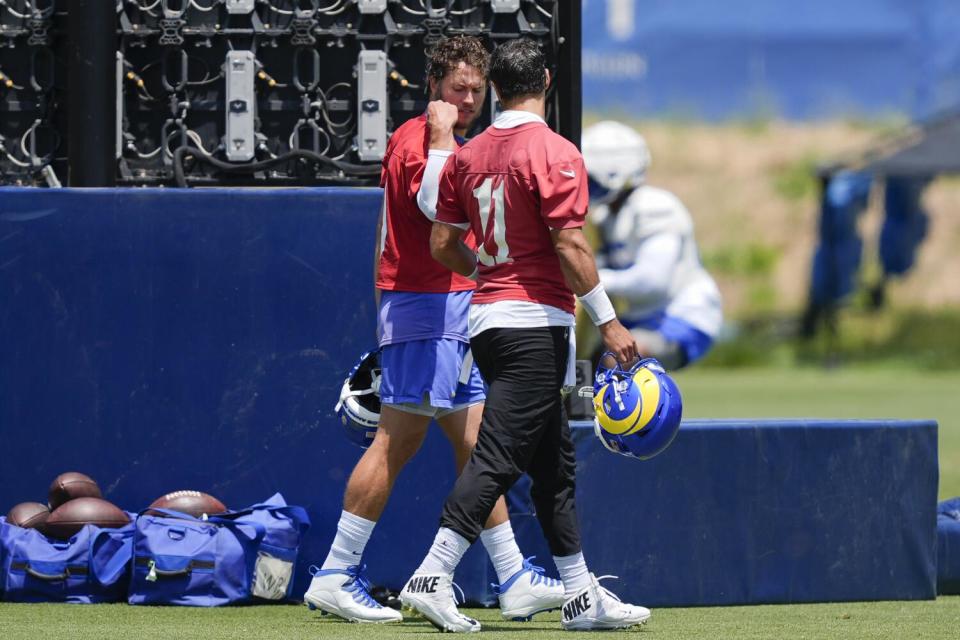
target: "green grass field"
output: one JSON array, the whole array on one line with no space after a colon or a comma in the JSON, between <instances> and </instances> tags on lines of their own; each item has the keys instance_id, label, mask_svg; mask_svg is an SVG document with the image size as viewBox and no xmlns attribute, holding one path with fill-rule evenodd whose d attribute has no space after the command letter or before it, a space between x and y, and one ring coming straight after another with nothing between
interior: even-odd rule
<instances>
[{"instance_id":1,"label":"green grass field","mask_svg":"<svg viewBox=\"0 0 960 640\"><path fill-rule=\"evenodd\" d=\"M48 638L86 640L217 640L221 639L280 640L355 638L371 639L437 637L435 629L420 619L386 627L352 624L321 616L301 606L267 606L205 610L186 608L150 608L121 605L4 605L0 606L0 638L11 640ZM955 640L960 623L960 596L919 602L850 603L654 610L651 620L642 628L615 633L654 640L693 640L868 639L872 640L914 638L926 640ZM529 623L503 622L496 610L470 610L483 626L482 639L536 639L573 636L560 631L559 613L542 614Z\"/></svg>"},{"instance_id":2,"label":"green grass field","mask_svg":"<svg viewBox=\"0 0 960 640\"><path fill-rule=\"evenodd\" d=\"M960 372L924 373L889 369L789 370L784 369L734 370L700 369L677 376L684 395L685 415L692 418L765 417L930 418L939 421L940 498L960 495ZM89 606L0 604L0 640L27 638L76 638L82 640L175 638L212 640L222 638L279 639L416 637L437 632L426 623L417 619L393 627L372 627L348 624L307 611L305 607L283 606L203 610L184 608L151 608L110 605ZM650 622L640 630L626 631L659 640L775 639L786 638L823 639L952 639L960 637L960 596L917 602L842 603L712 608L656 609ZM545 639L559 635L559 614L544 614L528 624L502 622L496 610L472 610L484 626L483 638Z\"/></svg>"}]
</instances>

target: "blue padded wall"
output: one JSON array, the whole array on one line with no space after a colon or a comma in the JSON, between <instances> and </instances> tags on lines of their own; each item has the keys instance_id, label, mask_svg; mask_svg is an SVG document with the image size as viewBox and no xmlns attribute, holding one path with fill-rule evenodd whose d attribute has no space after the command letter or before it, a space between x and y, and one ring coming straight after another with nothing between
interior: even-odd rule
<instances>
[{"instance_id":1,"label":"blue padded wall","mask_svg":"<svg viewBox=\"0 0 960 640\"><path fill-rule=\"evenodd\" d=\"M342 490L361 451L342 439L333 409L343 376L361 352L374 345L372 251L381 191L357 189L239 190L0 190L0 438L6 454L0 467L0 512L22 500L44 500L48 483L63 470L83 470L98 479L108 498L128 510L139 510L164 492L187 487L210 491L235 508L260 501L276 491L308 509L314 524L302 549L295 593L306 588L306 564L322 561L340 515ZM577 429L579 500L587 560L594 571L622 577L610 587L624 597L652 606L934 597L936 575L936 424L928 422L687 421L672 448L649 462L632 461L602 450L588 429ZM448 443L434 429L417 458L405 471L364 556L373 582L399 588L428 549L454 472ZM555 571L522 486L509 495L520 549ZM491 602L492 569L479 544L466 557L456 579L472 600Z\"/></svg>"},{"instance_id":2,"label":"blue padded wall","mask_svg":"<svg viewBox=\"0 0 960 640\"><path fill-rule=\"evenodd\" d=\"M621 577L608 586L624 599L654 607L833 601L920 599L935 598L936 570L937 424L931 421L689 420L667 452L646 462L608 453L594 437L590 423L576 423L578 507L587 562L596 575L611 574ZM395 501L381 519L365 557L375 582L399 586L419 563L436 530L436 518L449 485L438 481L442 471L452 474L442 437L432 434L417 465L408 469L398 489L416 498ZM556 573L527 494L521 485L507 496L520 549ZM470 598L489 603L495 602L487 584L497 579L479 544L474 546L455 577Z\"/></svg>"},{"instance_id":3,"label":"blue padded wall","mask_svg":"<svg viewBox=\"0 0 960 640\"><path fill-rule=\"evenodd\" d=\"M235 508L261 501L279 489L289 502L306 506L317 524L300 557L319 558L339 513L339 497L360 450L343 440L333 409L342 379L359 354L375 344L372 265L376 220L383 198L379 189L329 189L265 190L54 190L0 189L0 439L5 453L0 469L0 511L24 500L45 501L48 484L63 470L81 470L97 479L108 498L128 510L139 510L164 493L185 487L208 491ZM300 569L297 592L306 586L306 567Z\"/></svg>"},{"instance_id":4,"label":"blue padded wall","mask_svg":"<svg viewBox=\"0 0 960 640\"><path fill-rule=\"evenodd\" d=\"M585 553L593 571L617 574L627 578L615 587L619 594L652 606L682 605L912 599L935 598L936 567L937 427L936 422L784 420L716 421L687 420L674 443L662 455L643 463L601 452L590 437L578 444L578 505L587 538Z\"/></svg>"}]
</instances>

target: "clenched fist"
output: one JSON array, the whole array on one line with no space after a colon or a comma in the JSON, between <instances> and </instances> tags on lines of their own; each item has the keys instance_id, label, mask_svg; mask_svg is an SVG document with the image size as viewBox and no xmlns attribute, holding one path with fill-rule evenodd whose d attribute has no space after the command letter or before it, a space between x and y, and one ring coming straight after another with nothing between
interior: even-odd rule
<instances>
[{"instance_id":1,"label":"clenched fist","mask_svg":"<svg viewBox=\"0 0 960 640\"><path fill-rule=\"evenodd\" d=\"M430 149L455 150L454 128L457 124L459 115L458 108L454 105L441 100L436 100L429 103L427 109L427 121L430 133Z\"/></svg>"}]
</instances>

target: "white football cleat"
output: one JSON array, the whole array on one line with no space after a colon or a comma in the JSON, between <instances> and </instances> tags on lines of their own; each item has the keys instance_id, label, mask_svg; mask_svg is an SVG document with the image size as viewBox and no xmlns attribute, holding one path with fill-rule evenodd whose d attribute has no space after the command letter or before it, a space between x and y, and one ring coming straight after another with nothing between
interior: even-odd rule
<instances>
[{"instance_id":1,"label":"white football cleat","mask_svg":"<svg viewBox=\"0 0 960 640\"><path fill-rule=\"evenodd\" d=\"M648 620L651 614L650 610L644 607L624 603L615 595L600 585L598 580L614 576L602 576L598 578L591 574L591 584L569 598L563 606L561 623L565 630L598 630L623 629L642 624Z\"/></svg>"},{"instance_id":2,"label":"white football cleat","mask_svg":"<svg viewBox=\"0 0 960 640\"><path fill-rule=\"evenodd\" d=\"M413 574L401 592L400 599L405 608L422 616L441 632L476 632L482 628L479 622L460 613L457 608L451 576L444 574Z\"/></svg>"},{"instance_id":3,"label":"white football cleat","mask_svg":"<svg viewBox=\"0 0 960 640\"><path fill-rule=\"evenodd\" d=\"M494 591L499 597L501 613L505 619L517 621L528 621L536 614L561 608L566 600L562 581L543 575L544 569L530 563L532 556L523 561L522 568L501 585L492 585Z\"/></svg>"},{"instance_id":4,"label":"white football cleat","mask_svg":"<svg viewBox=\"0 0 960 640\"><path fill-rule=\"evenodd\" d=\"M330 613L351 622L362 623L390 623L401 622L403 618L401 613L376 602L369 594L370 585L362 574L362 568L355 565L345 569L322 570L315 567L310 567L310 572L313 577L309 587L304 596L304 601L310 609L320 609L323 614Z\"/></svg>"}]
</instances>

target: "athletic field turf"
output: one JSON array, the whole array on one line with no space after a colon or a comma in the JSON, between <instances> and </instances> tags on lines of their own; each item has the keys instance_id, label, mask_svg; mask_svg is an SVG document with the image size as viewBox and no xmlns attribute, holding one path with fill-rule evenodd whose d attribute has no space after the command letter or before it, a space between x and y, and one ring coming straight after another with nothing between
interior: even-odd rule
<instances>
[{"instance_id":1,"label":"athletic field turf","mask_svg":"<svg viewBox=\"0 0 960 640\"><path fill-rule=\"evenodd\" d=\"M301 606L268 606L207 610L183 608L148 608L123 605L4 605L0 605L0 638L7 640L51 638L70 640L220 640L282 640L352 638L372 639L440 637L432 626L420 619L386 627L350 624L312 612ZM889 639L954 640L960 627L960 596L920 602L851 603L654 610L652 620L641 629L616 633L651 640L768 640L805 639L832 640ZM558 613L542 614L529 623L503 622L495 609L469 611L484 627L480 637L486 639L508 638L529 640L573 636L560 630Z\"/></svg>"},{"instance_id":2,"label":"athletic field turf","mask_svg":"<svg viewBox=\"0 0 960 640\"><path fill-rule=\"evenodd\" d=\"M933 418L940 422L941 499L960 493L960 372L926 373L880 369L723 371L702 369L678 375L688 417L760 417ZM24 605L0 604L0 640L27 638L145 640L149 638L243 639L386 638L420 637L437 633L426 622L416 620L385 628L352 625L313 613L301 606L252 607L210 610L132 607L124 605ZM960 639L960 596L927 601L669 609L655 609L651 622L638 632L642 637L660 640L684 639L733 640L796 638L815 639ZM543 614L530 623L502 622L496 610L471 610L484 626L483 638L540 639L559 635L558 613ZM616 591L616 580L608 585Z\"/></svg>"}]
</instances>

